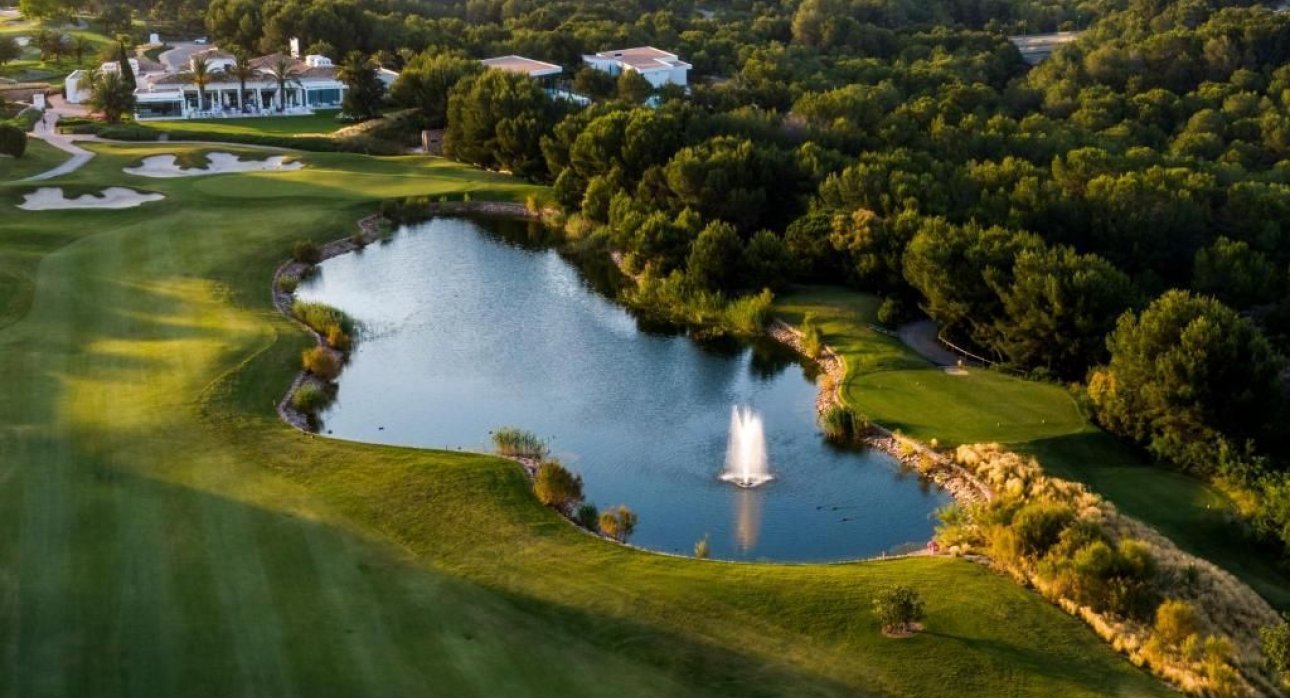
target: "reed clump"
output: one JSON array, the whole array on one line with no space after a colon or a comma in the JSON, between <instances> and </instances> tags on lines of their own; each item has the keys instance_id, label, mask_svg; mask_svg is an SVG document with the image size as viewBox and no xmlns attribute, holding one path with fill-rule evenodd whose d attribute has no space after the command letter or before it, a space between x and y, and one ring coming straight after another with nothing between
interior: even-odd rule
<instances>
[{"instance_id":1,"label":"reed clump","mask_svg":"<svg viewBox=\"0 0 1290 698\"><path fill-rule=\"evenodd\" d=\"M495 451L500 455L512 458L524 458L540 460L545 459L549 452L548 443L532 432L514 427L503 427L493 431L492 438Z\"/></svg>"}]
</instances>

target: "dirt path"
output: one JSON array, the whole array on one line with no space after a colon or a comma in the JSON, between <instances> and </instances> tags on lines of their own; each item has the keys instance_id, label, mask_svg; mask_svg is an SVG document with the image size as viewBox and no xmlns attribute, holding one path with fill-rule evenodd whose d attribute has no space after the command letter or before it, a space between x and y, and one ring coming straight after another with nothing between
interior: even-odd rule
<instances>
[{"instance_id":1,"label":"dirt path","mask_svg":"<svg viewBox=\"0 0 1290 698\"><path fill-rule=\"evenodd\" d=\"M902 325L898 330L898 336L905 345L918 354L932 363L942 367L957 365L959 357L941 345L937 339L938 333L937 326L933 320L927 319Z\"/></svg>"}]
</instances>

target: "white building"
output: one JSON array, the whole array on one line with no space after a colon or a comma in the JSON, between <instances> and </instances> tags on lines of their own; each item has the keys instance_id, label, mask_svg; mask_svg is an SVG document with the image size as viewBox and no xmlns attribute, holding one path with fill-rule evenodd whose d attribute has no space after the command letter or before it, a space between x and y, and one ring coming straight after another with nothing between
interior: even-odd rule
<instances>
[{"instance_id":1,"label":"white building","mask_svg":"<svg viewBox=\"0 0 1290 698\"><path fill-rule=\"evenodd\" d=\"M561 66L515 55L508 55L484 59L479 62L487 68L501 70L508 72L525 75L534 78L552 77L562 73Z\"/></svg>"},{"instance_id":2,"label":"white building","mask_svg":"<svg viewBox=\"0 0 1290 698\"><path fill-rule=\"evenodd\" d=\"M688 81L688 72L693 66L679 59L678 55L650 47L637 47L626 49L600 52L596 54L583 56L584 62L593 67L617 76L627 69L641 74L655 89L669 84L686 86Z\"/></svg>"},{"instance_id":3,"label":"white building","mask_svg":"<svg viewBox=\"0 0 1290 698\"><path fill-rule=\"evenodd\" d=\"M341 106L346 87L337 77L337 69L326 56L310 55L302 59L275 53L250 60L254 75L246 80L244 93L238 79L229 74L236 58L216 48L193 54L185 71L163 70L159 73L139 75L135 115L139 120L244 116L283 114L307 114L319 109L335 109ZM209 76L203 91L193 81L192 67L198 55L206 59ZM279 79L271 72L283 59L289 68L287 77L280 86Z\"/></svg>"}]
</instances>

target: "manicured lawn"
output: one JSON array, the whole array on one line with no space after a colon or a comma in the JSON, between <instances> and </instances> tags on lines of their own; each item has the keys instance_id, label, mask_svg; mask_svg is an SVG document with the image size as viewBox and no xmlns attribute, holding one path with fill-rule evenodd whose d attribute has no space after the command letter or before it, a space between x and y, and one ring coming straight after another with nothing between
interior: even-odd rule
<instances>
[{"instance_id":1,"label":"manicured lawn","mask_svg":"<svg viewBox=\"0 0 1290 698\"><path fill-rule=\"evenodd\" d=\"M124 176L120 169L148 154L177 151L177 146L98 146L101 156L65 180L76 185L126 184L164 192L167 200L130 211L28 213L7 207L21 187L0 184L0 263L21 272L20 282L0 289L13 309L0 327L0 646L4 648L0 693L19 695L602 695L1164 696L1170 691L1114 654L1084 626L1007 579L966 561L924 558L844 565L740 565L666 557L620 547L579 532L536 503L518 466L486 456L371 446L299 434L279 423L271 407L288 383L306 337L269 307L270 272L297 239L340 237L383 196L474 192L519 200L535 190L508 179L426 159L307 154L302 172L153 180ZM881 637L868 608L876 587L898 581L919 587L928 601L927 632L898 642Z\"/></svg>"},{"instance_id":2,"label":"manicured lawn","mask_svg":"<svg viewBox=\"0 0 1290 698\"><path fill-rule=\"evenodd\" d=\"M1290 608L1290 576L1276 566L1274 556L1249 544L1233 521L1232 505L1221 492L1192 477L1147 464L1132 448L1091 424L1066 389L986 370L972 370L968 376L950 376L911 352L900 341L869 328L876 320L877 298L837 288L811 288L785 295L775 303L778 312L795 324L807 311L816 315L827 341L847 358L849 373L843 391L846 400L878 423L925 441L938 440L942 446L995 441L1036 456L1047 469L1059 476L1087 483L1129 514L1155 526L1185 549L1219 564L1242 579L1280 609Z\"/></svg>"},{"instance_id":3,"label":"manicured lawn","mask_svg":"<svg viewBox=\"0 0 1290 698\"><path fill-rule=\"evenodd\" d=\"M337 111L321 111L311 115L295 115L231 118L154 121L145 122L147 127L172 134L172 138L182 139L185 133L212 133L244 135L272 135L283 136L306 135L327 135L346 125L336 121Z\"/></svg>"},{"instance_id":4,"label":"manicured lawn","mask_svg":"<svg viewBox=\"0 0 1290 698\"><path fill-rule=\"evenodd\" d=\"M0 182L10 182L26 178L54 168L69 159L70 155L40 140L33 138L29 138L24 156L20 159L0 158Z\"/></svg>"}]
</instances>

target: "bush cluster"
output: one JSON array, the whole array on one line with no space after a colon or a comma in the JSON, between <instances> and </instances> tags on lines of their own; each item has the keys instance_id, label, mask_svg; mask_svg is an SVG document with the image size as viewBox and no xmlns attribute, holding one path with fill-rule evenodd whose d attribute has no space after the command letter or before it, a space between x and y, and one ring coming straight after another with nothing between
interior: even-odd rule
<instances>
[{"instance_id":1,"label":"bush cluster","mask_svg":"<svg viewBox=\"0 0 1290 698\"><path fill-rule=\"evenodd\" d=\"M514 427L502 427L492 432L492 440L497 453L507 457L541 459L545 458L549 452L549 447L545 441L532 432Z\"/></svg>"}]
</instances>

